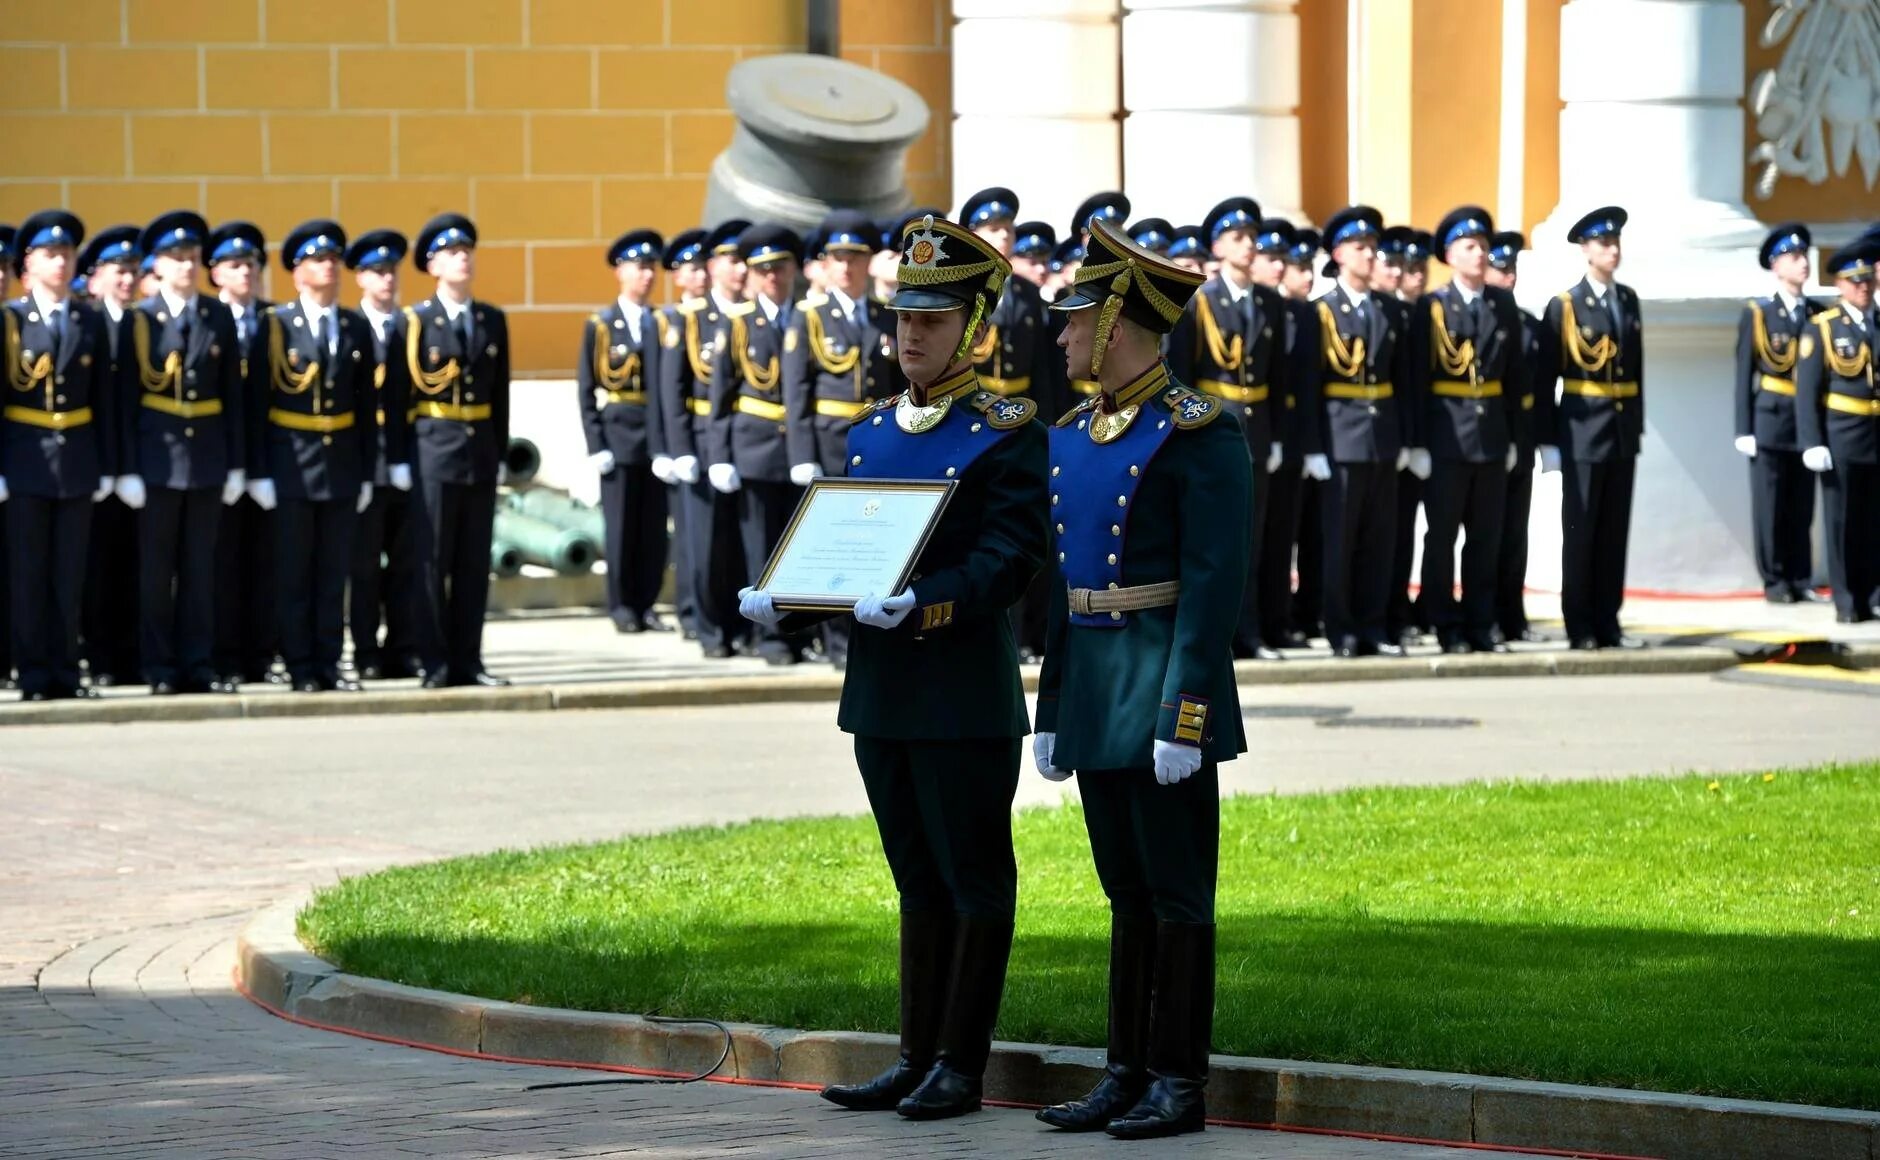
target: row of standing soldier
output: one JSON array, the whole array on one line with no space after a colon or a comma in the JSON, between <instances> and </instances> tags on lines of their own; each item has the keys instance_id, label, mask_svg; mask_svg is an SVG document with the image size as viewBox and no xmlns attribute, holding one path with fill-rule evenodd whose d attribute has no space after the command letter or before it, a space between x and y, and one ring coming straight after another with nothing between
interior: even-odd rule
<instances>
[{"instance_id":1,"label":"row of standing soldier","mask_svg":"<svg viewBox=\"0 0 1880 1160\"><path fill-rule=\"evenodd\" d=\"M94 696L98 687L146 680L154 694L236 692L242 681L268 679L277 652L286 662L283 680L302 692L359 688L340 668L350 579L355 664L361 677L422 675L425 686L506 684L482 668L480 641L488 588L490 527L508 420L508 337L502 311L472 298L476 228L459 214L437 216L417 233L416 262L439 280L435 296L400 311L396 272L408 249L401 234L376 230L350 245L338 222L310 220L289 233L280 252L298 295L280 306L254 296L267 245L256 227L237 221L214 230L188 210L101 232L86 245L84 223L63 210L31 217L14 235L11 260L29 292L5 308L6 406L0 416L0 498L6 499L11 659L23 696L34 701ZM359 312L336 304L340 263L356 269L365 300ZM221 296L202 294L197 279L205 265ZM377 638L381 608L391 623L386 645ZM81 642L92 684L81 683ZM70 293L82 275L89 298Z\"/></svg>"}]
</instances>

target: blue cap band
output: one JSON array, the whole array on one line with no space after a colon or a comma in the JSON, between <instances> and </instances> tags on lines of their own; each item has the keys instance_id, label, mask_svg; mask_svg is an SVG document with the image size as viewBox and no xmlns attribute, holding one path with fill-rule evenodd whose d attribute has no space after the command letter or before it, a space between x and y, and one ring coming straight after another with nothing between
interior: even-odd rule
<instances>
[{"instance_id":1,"label":"blue cap band","mask_svg":"<svg viewBox=\"0 0 1880 1160\"><path fill-rule=\"evenodd\" d=\"M1582 238L1591 238L1620 233L1622 227L1615 221L1608 219L1589 225L1582 233Z\"/></svg>"},{"instance_id":2,"label":"blue cap band","mask_svg":"<svg viewBox=\"0 0 1880 1160\"><path fill-rule=\"evenodd\" d=\"M1049 251L1053 244L1041 235L1033 233L1027 235L1016 242L1013 248L1015 253L1022 255L1037 251Z\"/></svg>"},{"instance_id":3,"label":"blue cap band","mask_svg":"<svg viewBox=\"0 0 1880 1160\"><path fill-rule=\"evenodd\" d=\"M1168 251L1168 256L1172 258L1201 255L1202 249L1199 238L1189 235L1176 239L1171 245Z\"/></svg>"},{"instance_id":4,"label":"blue cap band","mask_svg":"<svg viewBox=\"0 0 1880 1160\"><path fill-rule=\"evenodd\" d=\"M1217 240L1225 232L1231 229L1243 228L1257 224L1255 219L1243 209L1235 209L1232 213L1225 215L1212 226L1210 233L1210 241Z\"/></svg>"},{"instance_id":5,"label":"blue cap band","mask_svg":"<svg viewBox=\"0 0 1880 1160\"><path fill-rule=\"evenodd\" d=\"M192 231L183 227L177 227L159 239L156 247L157 253L165 250L192 246L200 246L202 239Z\"/></svg>"},{"instance_id":6,"label":"blue cap band","mask_svg":"<svg viewBox=\"0 0 1880 1160\"><path fill-rule=\"evenodd\" d=\"M766 243L755 246L745 260L747 264L757 262L762 259L774 259L784 257L794 257L793 253L786 247Z\"/></svg>"},{"instance_id":7,"label":"blue cap band","mask_svg":"<svg viewBox=\"0 0 1880 1160\"><path fill-rule=\"evenodd\" d=\"M24 251L29 251L34 248L57 245L71 245L74 241L62 225L52 225L41 230L25 243Z\"/></svg>"},{"instance_id":8,"label":"blue cap band","mask_svg":"<svg viewBox=\"0 0 1880 1160\"><path fill-rule=\"evenodd\" d=\"M1113 205L1103 205L1092 211L1085 223L1101 219L1108 221L1116 219L1121 216L1117 208Z\"/></svg>"},{"instance_id":9,"label":"blue cap band","mask_svg":"<svg viewBox=\"0 0 1880 1160\"><path fill-rule=\"evenodd\" d=\"M323 253L337 256L341 250L332 238L324 234L320 234L302 244L292 257L295 264Z\"/></svg>"},{"instance_id":10,"label":"blue cap band","mask_svg":"<svg viewBox=\"0 0 1880 1160\"><path fill-rule=\"evenodd\" d=\"M210 263L214 264L222 261L252 255L257 251L249 239L242 237L230 237L217 246L210 256Z\"/></svg>"},{"instance_id":11,"label":"blue cap band","mask_svg":"<svg viewBox=\"0 0 1880 1160\"><path fill-rule=\"evenodd\" d=\"M380 265L397 265L400 256L391 248L386 246L380 246L364 256L358 264L361 268Z\"/></svg>"},{"instance_id":12,"label":"blue cap band","mask_svg":"<svg viewBox=\"0 0 1880 1160\"><path fill-rule=\"evenodd\" d=\"M154 272L156 260L158 255L155 252L145 256L141 264L141 270L145 273L150 273Z\"/></svg>"},{"instance_id":13,"label":"blue cap band","mask_svg":"<svg viewBox=\"0 0 1880 1160\"><path fill-rule=\"evenodd\" d=\"M1442 240L1442 245L1446 248L1462 237L1473 235L1484 235L1488 233L1487 225L1478 219L1470 218L1456 224L1447 232Z\"/></svg>"},{"instance_id":14,"label":"blue cap band","mask_svg":"<svg viewBox=\"0 0 1880 1160\"><path fill-rule=\"evenodd\" d=\"M1792 233L1779 241L1772 247L1770 253L1772 257L1788 253L1805 251L1808 247L1807 242L1798 234Z\"/></svg>"},{"instance_id":15,"label":"blue cap band","mask_svg":"<svg viewBox=\"0 0 1880 1160\"><path fill-rule=\"evenodd\" d=\"M1356 219L1345 224L1332 239L1330 245L1334 247L1361 236L1376 238L1378 234L1375 228L1368 222L1362 219Z\"/></svg>"},{"instance_id":16,"label":"blue cap band","mask_svg":"<svg viewBox=\"0 0 1880 1160\"><path fill-rule=\"evenodd\" d=\"M702 242L689 245L677 252L674 259L674 265L684 264L700 260L704 256L704 247Z\"/></svg>"},{"instance_id":17,"label":"blue cap band","mask_svg":"<svg viewBox=\"0 0 1880 1160\"><path fill-rule=\"evenodd\" d=\"M137 252L135 242L125 240L101 247L94 260L94 266L108 263L125 264L127 259L133 259Z\"/></svg>"},{"instance_id":18,"label":"blue cap band","mask_svg":"<svg viewBox=\"0 0 1880 1160\"><path fill-rule=\"evenodd\" d=\"M455 227L451 227L441 232L432 239L426 254L427 258L446 248L457 245L474 246L474 241L467 232Z\"/></svg>"},{"instance_id":19,"label":"blue cap band","mask_svg":"<svg viewBox=\"0 0 1880 1160\"><path fill-rule=\"evenodd\" d=\"M847 230L835 233L823 243L823 249L827 250L839 247L847 247L870 252L875 248L873 242L861 235Z\"/></svg>"},{"instance_id":20,"label":"blue cap band","mask_svg":"<svg viewBox=\"0 0 1880 1160\"><path fill-rule=\"evenodd\" d=\"M1168 244L1170 238L1156 230L1150 230L1133 236L1132 240L1137 244L1147 249L1154 249Z\"/></svg>"},{"instance_id":21,"label":"blue cap band","mask_svg":"<svg viewBox=\"0 0 1880 1160\"><path fill-rule=\"evenodd\" d=\"M629 261L639 262L656 261L660 255L660 248L649 243L638 243L624 249L615 260L616 264Z\"/></svg>"},{"instance_id":22,"label":"blue cap band","mask_svg":"<svg viewBox=\"0 0 1880 1160\"><path fill-rule=\"evenodd\" d=\"M1015 218L1017 209L998 201L992 201L974 210L968 222L969 226L976 226L992 220L1009 220Z\"/></svg>"}]
</instances>

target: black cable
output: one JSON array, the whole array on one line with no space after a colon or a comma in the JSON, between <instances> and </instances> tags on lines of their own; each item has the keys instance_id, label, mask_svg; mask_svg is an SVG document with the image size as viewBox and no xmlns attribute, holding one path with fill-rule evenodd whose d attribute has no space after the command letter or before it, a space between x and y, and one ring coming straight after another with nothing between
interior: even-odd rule
<instances>
[{"instance_id":1,"label":"black cable","mask_svg":"<svg viewBox=\"0 0 1880 1160\"><path fill-rule=\"evenodd\" d=\"M692 1075L677 1077L651 1076L628 1076L580 1081L569 1081L529 1085L523 1090L530 1091L622 1084L677 1085L699 1082L715 1074L728 1059L733 1047L732 1033L723 1023L712 1019L668 1017L650 1013L641 1017L651 1023L704 1025L716 1028L723 1035L723 1047L718 1058L710 1068Z\"/></svg>"}]
</instances>

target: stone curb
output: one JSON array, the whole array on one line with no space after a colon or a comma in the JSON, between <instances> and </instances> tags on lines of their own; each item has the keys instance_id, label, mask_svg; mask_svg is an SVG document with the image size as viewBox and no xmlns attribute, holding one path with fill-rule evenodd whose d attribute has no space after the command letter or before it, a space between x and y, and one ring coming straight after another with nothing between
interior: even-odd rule
<instances>
[{"instance_id":1,"label":"stone curb","mask_svg":"<svg viewBox=\"0 0 1880 1160\"><path fill-rule=\"evenodd\" d=\"M761 703L831 702L840 698L843 675L821 668L812 673L664 679L484 688L371 690L347 694L302 695L278 693L162 697L116 696L92 700L0 704L0 726L124 723L446 713L656 708ZM1460 677L1510 677L1683 674L1719 672L1743 663L1741 657L1728 648L1704 645L1623 652L1522 651L1508 654L1350 659L1311 658L1279 662L1237 661L1235 674L1241 687ZM1027 691L1036 691L1039 670L1029 666L1022 674Z\"/></svg>"},{"instance_id":2,"label":"stone curb","mask_svg":"<svg viewBox=\"0 0 1880 1160\"><path fill-rule=\"evenodd\" d=\"M1213 1117L1232 1122L1439 1141L1682 1160L1873 1160L1880 1152L1880 1113L1420 1071L1215 1055L1211 1061L1208 1105ZM341 1030L516 1061L586 1063L687 1074L712 1067L724 1045L715 1029L652 1022L641 1017L538 1008L417 988L345 974L303 948L294 931L301 900L277 904L254 917L237 940L238 970L250 997L289 1016ZM897 1039L885 1034L802 1031L747 1024L727 1024L733 1047L718 1075L756 1081L808 1085L859 1081L881 1071L896 1056ZM1103 1053L1094 1049L1000 1042L996 1044L985 1076L986 1098L1031 1106L1082 1096L1103 1072Z\"/></svg>"}]
</instances>

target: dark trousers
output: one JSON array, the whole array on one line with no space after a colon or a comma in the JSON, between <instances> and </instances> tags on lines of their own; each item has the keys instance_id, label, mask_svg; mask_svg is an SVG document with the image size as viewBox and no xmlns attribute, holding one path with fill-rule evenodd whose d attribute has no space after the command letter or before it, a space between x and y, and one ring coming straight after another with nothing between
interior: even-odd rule
<instances>
[{"instance_id":1,"label":"dark trousers","mask_svg":"<svg viewBox=\"0 0 1880 1160\"><path fill-rule=\"evenodd\" d=\"M277 603L279 614L278 636L289 675L296 680L336 681L343 647L345 586L353 560L353 538L357 521L354 499L319 501L282 499L272 517L276 538L275 550Z\"/></svg>"},{"instance_id":2,"label":"dark trousers","mask_svg":"<svg viewBox=\"0 0 1880 1160\"><path fill-rule=\"evenodd\" d=\"M1592 638L1602 643L1612 643L1620 637L1619 613L1623 598L1627 546L1636 463L1632 457L1620 457L1607 462L1563 461L1563 540L1561 600L1565 627L1570 639Z\"/></svg>"},{"instance_id":3,"label":"dark trousers","mask_svg":"<svg viewBox=\"0 0 1880 1160\"><path fill-rule=\"evenodd\" d=\"M1334 463L1331 478L1321 485L1324 559L1324 615L1326 636L1334 647L1359 642L1385 643L1385 615L1392 579L1390 568L1397 511L1396 490L1400 474L1391 463Z\"/></svg>"},{"instance_id":4,"label":"dark trousers","mask_svg":"<svg viewBox=\"0 0 1880 1160\"><path fill-rule=\"evenodd\" d=\"M737 591L745 584L743 557L738 537L736 496L721 495L702 479L693 484L680 484L680 503L684 513L680 531L685 539L684 558L692 579L697 637L702 650L726 647L749 636L749 623L738 615Z\"/></svg>"},{"instance_id":5,"label":"dark trousers","mask_svg":"<svg viewBox=\"0 0 1880 1160\"><path fill-rule=\"evenodd\" d=\"M1114 915L1154 916L1159 921L1210 924L1214 921L1219 839L1219 792L1217 763L1205 761L1194 775L1172 786L1158 785L1151 768L1079 772L1077 778L1096 871Z\"/></svg>"},{"instance_id":6,"label":"dark trousers","mask_svg":"<svg viewBox=\"0 0 1880 1160\"><path fill-rule=\"evenodd\" d=\"M10 679L14 671L11 623L11 596L10 569L6 557L8 553L0 550L0 683ZM9 522L6 517L7 504L0 504L0 545L7 542Z\"/></svg>"},{"instance_id":7,"label":"dark trousers","mask_svg":"<svg viewBox=\"0 0 1880 1160\"><path fill-rule=\"evenodd\" d=\"M1324 584L1323 497L1326 486L1319 480L1303 479L1301 486L1297 541L1297 585L1293 594L1291 612L1293 627L1308 637L1318 636L1323 630Z\"/></svg>"},{"instance_id":8,"label":"dark trousers","mask_svg":"<svg viewBox=\"0 0 1880 1160\"><path fill-rule=\"evenodd\" d=\"M666 488L653 475L649 465L620 464L600 479L600 497L605 531L606 593L609 615L618 623L626 619L640 621L654 608L662 584L667 557Z\"/></svg>"},{"instance_id":9,"label":"dark trousers","mask_svg":"<svg viewBox=\"0 0 1880 1160\"><path fill-rule=\"evenodd\" d=\"M421 576L420 649L427 674L445 672L449 684L470 684L482 670L481 639L489 592L490 558L496 491L494 483L456 484L422 479L414 490Z\"/></svg>"},{"instance_id":10,"label":"dark trousers","mask_svg":"<svg viewBox=\"0 0 1880 1160\"><path fill-rule=\"evenodd\" d=\"M1756 562L1767 596L1799 593L1812 586L1813 576L1811 533L1815 501L1815 474L1803 465L1799 451L1760 448L1750 463L1752 511Z\"/></svg>"},{"instance_id":11,"label":"dark trousers","mask_svg":"<svg viewBox=\"0 0 1880 1160\"><path fill-rule=\"evenodd\" d=\"M1837 612L1843 619L1871 620L1876 587L1880 587L1880 465L1851 463L1837 456L1834 470L1822 474L1826 529L1831 549L1829 553L1830 575Z\"/></svg>"},{"instance_id":12,"label":"dark trousers","mask_svg":"<svg viewBox=\"0 0 1880 1160\"><path fill-rule=\"evenodd\" d=\"M214 668L226 677L260 681L271 667L280 645L274 585L277 573L272 556L276 540L270 526L274 516L246 494L223 512L218 529L216 552Z\"/></svg>"},{"instance_id":13,"label":"dark trousers","mask_svg":"<svg viewBox=\"0 0 1880 1160\"><path fill-rule=\"evenodd\" d=\"M138 661L137 538L137 513L112 495L93 505L82 619L85 658L94 679L105 674L122 683L135 680L140 670Z\"/></svg>"},{"instance_id":14,"label":"dark trousers","mask_svg":"<svg viewBox=\"0 0 1880 1160\"><path fill-rule=\"evenodd\" d=\"M1250 448L1254 467L1250 513L1248 569L1242 594L1241 608L1232 647L1237 656L1250 656L1261 644L1260 572L1267 511L1269 504L1269 475L1263 470L1270 447Z\"/></svg>"},{"instance_id":15,"label":"dark trousers","mask_svg":"<svg viewBox=\"0 0 1880 1160\"><path fill-rule=\"evenodd\" d=\"M1528 539L1533 489L1534 454L1530 451L1518 459L1515 470L1508 474L1507 500L1505 505L1496 586L1497 622L1506 639L1515 639L1531 628L1525 610L1524 595L1528 558Z\"/></svg>"},{"instance_id":16,"label":"dark trousers","mask_svg":"<svg viewBox=\"0 0 1880 1160\"><path fill-rule=\"evenodd\" d=\"M1050 569L1044 569L1035 575L1018 603L1010 612L1015 641L1019 648L1036 656L1042 656L1048 627L1050 597L1054 580Z\"/></svg>"},{"instance_id":17,"label":"dark trousers","mask_svg":"<svg viewBox=\"0 0 1880 1160\"><path fill-rule=\"evenodd\" d=\"M215 561L218 529L223 509L220 486L193 489L149 488L139 522L141 657L148 682L207 684L216 675L211 663L214 638Z\"/></svg>"},{"instance_id":18,"label":"dark trousers","mask_svg":"<svg viewBox=\"0 0 1880 1160\"><path fill-rule=\"evenodd\" d=\"M666 484L665 501L671 521L671 532L667 548L674 579L675 611L681 627L688 635L697 636L697 601L695 580L689 559L690 547L687 521L690 514L685 495L686 485L682 483Z\"/></svg>"},{"instance_id":19,"label":"dark trousers","mask_svg":"<svg viewBox=\"0 0 1880 1160\"><path fill-rule=\"evenodd\" d=\"M1385 616L1385 635L1394 643L1411 630L1430 627L1427 607L1411 599L1408 588L1414 563L1416 516L1418 507L1424 503L1425 483L1407 470L1397 473L1394 529L1389 567L1388 594Z\"/></svg>"},{"instance_id":20,"label":"dark trousers","mask_svg":"<svg viewBox=\"0 0 1880 1160\"><path fill-rule=\"evenodd\" d=\"M855 755L903 911L949 913L982 918L1012 919L1016 898L1016 868L1011 835L1011 807L1017 787L1022 738L905 741L857 735L854 739Z\"/></svg>"},{"instance_id":21,"label":"dark trousers","mask_svg":"<svg viewBox=\"0 0 1880 1160\"><path fill-rule=\"evenodd\" d=\"M1502 461L1479 463L1441 459L1433 464L1431 476L1422 489L1427 524L1420 578L1422 608L1439 635L1453 637L1460 634L1485 643L1496 624L1496 585L1509 476ZM1459 533L1463 536L1462 559L1463 597L1459 604L1453 592L1456 573L1456 541Z\"/></svg>"},{"instance_id":22,"label":"dark trousers","mask_svg":"<svg viewBox=\"0 0 1880 1160\"><path fill-rule=\"evenodd\" d=\"M387 486L375 487L372 501L355 525L348 614L355 666L379 663L386 654L396 662L419 663L419 570L417 564L417 535L412 516L413 505L409 494ZM387 630L381 652L380 624Z\"/></svg>"},{"instance_id":23,"label":"dark trousers","mask_svg":"<svg viewBox=\"0 0 1880 1160\"><path fill-rule=\"evenodd\" d=\"M61 499L14 495L7 505L10 509L6 530L7 566L11 576L10 593L13 652L22 694L75 691L80 685L79 634L92 504L90 495Z\"/></svg>"},{"instance_id":24,"label":"dark trousers","mask_svg":"<svg viewBox=\"0 0 1880 1160\"><path fill-rule=\"evenodd\" d=\"M1303 480L1300 461L1290 458L1283 461L1278 471L1264 477L1268 495L1262 544L1257 567L1260 634L1267 645L1278 648L1292 627L1294 548L1299 536Z\"/></svg>"},{"instance_id":25,"label":"dark trousers","mask_svg":"<svg viewBox=\"0 0 1880 1160\"><path fill-rule=\"evenodd\" d=\"M753 586L758 584L773 549L780 540L802 494L802 489L789 482L778 482L745 480L736 495L740 538L744 556L746 583ZM794 652L798 645L794 638L786 638L773 627L753 626L758 652L766 657ZM735 598L731 607L735 613Z\"/></svg>"}]
</instances>

